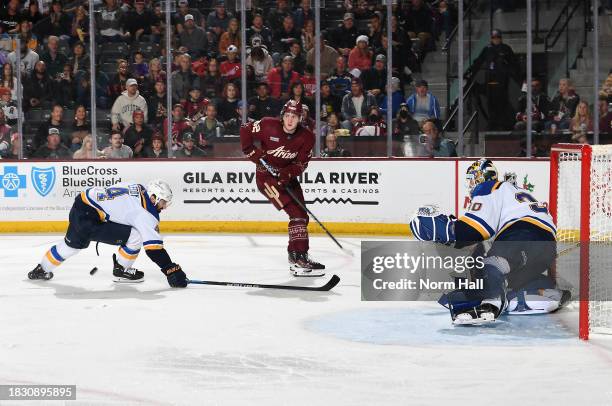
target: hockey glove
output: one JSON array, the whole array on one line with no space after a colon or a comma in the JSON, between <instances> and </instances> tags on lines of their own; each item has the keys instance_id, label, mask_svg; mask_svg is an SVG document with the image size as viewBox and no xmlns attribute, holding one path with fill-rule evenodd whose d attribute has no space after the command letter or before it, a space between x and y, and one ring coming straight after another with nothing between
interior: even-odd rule
<instances>
[{"instance_id":1,"label":"hockey glove","mask_svg":"<svg viewBox=\"0 0 612 406\"><path fill-rule=\"evenodd\" d=\"M292 175L288 168L283 168L279 171L278 180L278 186L282 188L285 188L289 183L292 179Z\"/></svg>"},{"instance_id":2,"label":"hockey glove","mask_svg":"<svg viewBox=\"0 0 612 406\"><path fill-rule=\"evenodd\" d=\"M187 286L187 279L186 275L178 264L171 263L171 264L161 270L166 275L168 282L171 287L181 287L183 288Z\"/></svg>"}]
</instances>

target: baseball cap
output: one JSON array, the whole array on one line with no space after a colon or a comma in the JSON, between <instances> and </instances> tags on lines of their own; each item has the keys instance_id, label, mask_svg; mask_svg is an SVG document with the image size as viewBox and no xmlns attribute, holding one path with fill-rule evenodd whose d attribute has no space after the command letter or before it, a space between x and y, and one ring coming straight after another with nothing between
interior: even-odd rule
<instances>
[{"instance_id":1,"label":"baseball cap","mask_svg":"<svg viewBox=\"0 0 612 406\"><path fill-rule=\"evenodd\" d=\"M376 61L386 61L386 59L385 55L381 54L380 54L376 56Z\"/></svg>"},{"instance_id":2,"label":"baseball cap","mask_svg":"<svg viewBox=\"0 0 612 406\"><path fill-rule=\"evenodd\" d=\"M417 81L416 82L415 86L418 87L419 87L423 86L428 87L428 82L425 80L422 79Z\"/></svg>"},{"instance_id":3,"label":"baseball cap","mask_svg":"<svg viewBox=\"0 0 612 406\"><path fill-rule=\"evenodd\" d=\"M54 127L50 127L48 131L49 136L50 135L54 134L59 135L60 133L58 129Z\"/></svg>"},{"instance_id":4,"label":"baseball cap","mask_svg":"<svg viewBox=\"0 0 612 406\"><path fill-rule=\"evenodd\" d=\"M185 14L184 20L186 21L190 20L194 20L194 19L193 15L189 14L187 14L186 16Z\"/></svg>"},{"instance_id":5,"label":"baseball cap","mask_svg":"<svg viewBox=\"0 0 612 406\"><path fill-rule=\"evenodd\" d=\"M230 45L229 47L228 45L227 52L238 52L238 48L234 45Z\"/></svg>"},{"instance_id":6,"label":"baseball cap","mask_svg":"<svg viewBox=\"0 0 612 406\"><path fill-rule=\"evenodd\" d=\"M502 32L498 29L493 29L491 33L491 37L494 38L496 37L501 38L502 36Z\"/></svg>"},{"instance_id":7,"label":"baseball cap","mask_svg":"<svg viewBox=\"0 0 612 406\"><path fill-rule=\"evenodd\" d=\"M189 131L188 131L184 133L182 139L183 137L183 141L187 141L189 140L194 141L195 139L193 132Z\"/></svg>"},{"instance_id":8,"label":"baseball cap","mask_svg":"<svg viewBox=\"0 0 612 406\"><path fill-rule=\"evenodd\" d=\"M352 19L354 19L353 14L351 13L345 13L343 17L343 20Z\"/></svg>"},{"instance_id":9,"label":"baseball cap","mask_svg":"<svg viewBox=\"0 0 612 406\"><path fill-rule=\"evenodd\" d=\"M138 84L136 79L131 78L126 81L126 86L138 85Z\"/></svg>"},{"instance_id":10,"label":"baseball cap","mask_svg":"<svg viewBox=\"0 0 612 406\"><path fill-rule=\"evenodd\" d=\"M357 77L353 77L351 80L351 84L353 84L362 85L362 81Z\"/></svg>"},{"instance_id":11,"label":"baseball cap","mask_svg":"<svg viewBox=\"0 0 612 406\"><path fill-rule=\"evenodd\" d=\"M359 35L356 40L356 44L362 41L366 41L364 42L369 43L369 38L365 35Z\"/></svg>"},{"instance_id":12,"label":"baseball cap","mask_svg":"<svg viewBox=\"0 0 612 406\"><path fill-rule=\"evenodd\" d=\"M184 5L188 5L188 0L179 0L178 3L179 6Z\"/></svg>"}]
</instances>

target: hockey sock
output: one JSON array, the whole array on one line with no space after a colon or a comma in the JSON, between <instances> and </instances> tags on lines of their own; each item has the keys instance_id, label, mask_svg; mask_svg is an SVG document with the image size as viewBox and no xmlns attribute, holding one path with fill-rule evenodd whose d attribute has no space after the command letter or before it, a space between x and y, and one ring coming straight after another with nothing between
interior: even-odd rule
<instances>
[{"instance_id":1,"label":"hockey sock","mask_svg":"<svg viewBox=\"0 0 612 406\"><path fill-rule=\"evenodd\" d=\"M72 248L67 245L64 240L62 241L56 245L52 246L46 253L40 263L42 267L46 272L50 272L54 270L57 266L61 265L65 260L72 256L76 254L81 250Z\"/></svg>"},{"instance_id":2,"label":"hockey sock","mask_svg":"<svg viewBox=\"0 0 612 406\"><path fill-rule=\"evenodd\" d=\"M117 260L118 263L125 268L128 268L132 266L138 256L140 249L142 245L142 239L139 232L133 227L130 234L127 243L119 247L118 251Z\"/></svg>"},{"instance_id":3,"label":"hockey sock","mask_svg":"<svg viewBox=\"0 0 612 406\"><path fill-rule=\"evenodd\" d=\"M309 248L309 240L307 228L308 220L304 218L292 218L289 223L288 229L289 235L289 239L288 250L291 251L303 252L307 252Z\"/></svg>"}]
</instances>

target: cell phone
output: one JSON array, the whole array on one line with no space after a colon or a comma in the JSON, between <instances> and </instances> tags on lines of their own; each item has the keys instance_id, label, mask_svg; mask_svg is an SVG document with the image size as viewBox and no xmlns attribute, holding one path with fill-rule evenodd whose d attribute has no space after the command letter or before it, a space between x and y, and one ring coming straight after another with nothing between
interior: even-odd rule
<instances>
[{"instance_id":1,"label":"cell phone","mask_svg":"<svg viewBox=\"0 0 612 406\"><path fill-rule=\"evenodd\" d=\"M428 144L428 139L426 134L420 134L419 137L419 143L424 144Z\"/></svg>"}]
</instances>

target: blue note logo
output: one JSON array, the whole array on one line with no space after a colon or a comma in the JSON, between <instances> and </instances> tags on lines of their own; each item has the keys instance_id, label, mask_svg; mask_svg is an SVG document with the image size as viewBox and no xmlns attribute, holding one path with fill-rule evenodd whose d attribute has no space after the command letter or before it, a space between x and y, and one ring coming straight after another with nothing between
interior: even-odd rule
<instances>
[{"instance_id":1,"label":"blue note logo","mask_svg":"<svg viewBox=\"0 0 612 406\"><path fill-rule=\"evenodd\" d=\"M34 188L38 194L44 197L50 193L53 188L55 181L56 176L54 167L45 168L41 168L33 167L31 173L31 178Z\"/></svg>"},{"instance_id":2,"label":"blue note logo","mask_svg":"<svg viewBox=\"0 0 612 406\"><path fill-rule=\"evenodd\" d=\"M26 176L18 174L18 166L5 166L3 169L3 174L0 174L1 183L0 188L4 190L4 197L9 198L17 198L20 189L26 189Z\"/></svg>"}]
</instances>

